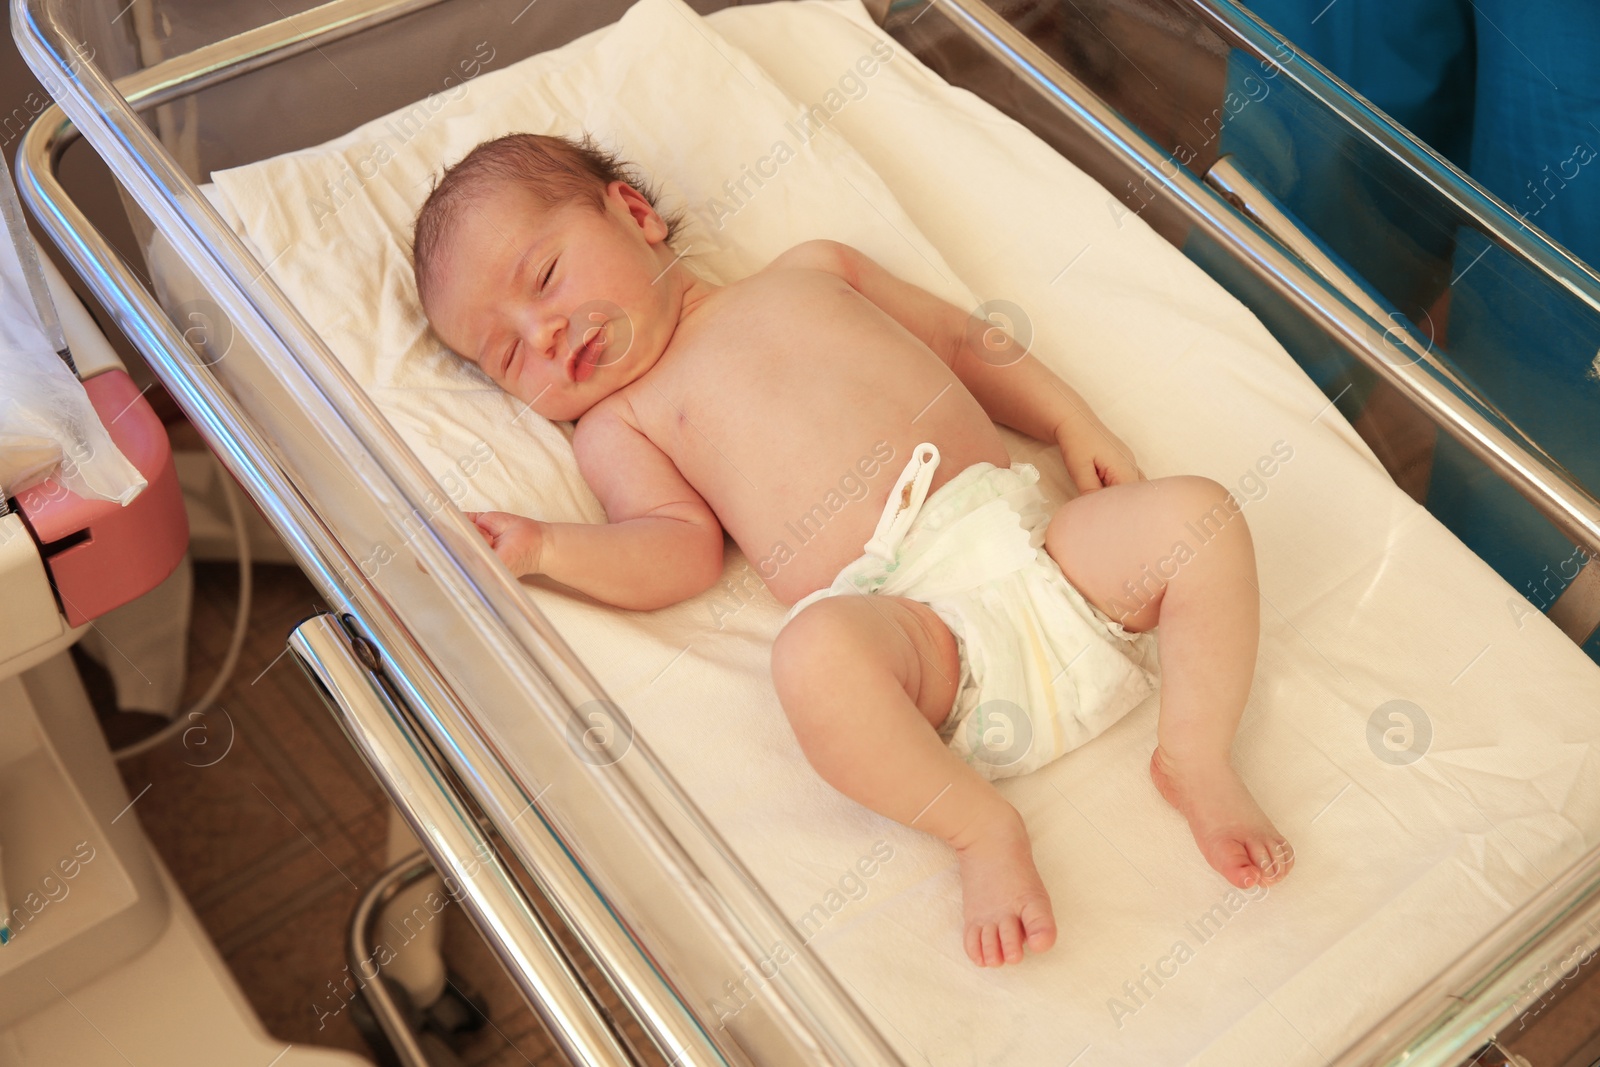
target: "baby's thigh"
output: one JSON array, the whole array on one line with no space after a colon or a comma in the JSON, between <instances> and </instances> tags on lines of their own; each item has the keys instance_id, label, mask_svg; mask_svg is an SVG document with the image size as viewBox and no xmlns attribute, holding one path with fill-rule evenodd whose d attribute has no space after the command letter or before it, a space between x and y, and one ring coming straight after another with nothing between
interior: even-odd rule
<instances>
[{"instance_id":1,"label":"baby's thigh","mask_svg":"<svg viewBox=\"0 0 1600 1067\"><path fill-rule=\"evenodd\" d=\"M851 685L851 678L859 672L889 674L926 719L937 729L953 710L961 673L956 639L948 627L928 605L908 598L878 595L842 595L823 598L797 614L779 634L772 651L773 680L786 710L793 714L811 702L810 695L837 707L840 693L869 692L872 687Z\"/></svg>"},{"instance_id":2,"label":"baby's thigh","mask_svg":"<svg viewBox=\"0 0 1600 1067\"><path fill-rule=\"evenodd\" d=\"M1184 561L1192 556L1206 531L1215 529L1222 513L1242 522L1242 516L1226 510L1227 489L1211 479L1194 476L1176 476L1099 489L1071 500L1057 510L1046 532L1045 547L1070 583L1092 604L1132 632L1143 632L1158 624L1160 602L1168 581L1177 576Z\"/></svg>"}]
</instances>

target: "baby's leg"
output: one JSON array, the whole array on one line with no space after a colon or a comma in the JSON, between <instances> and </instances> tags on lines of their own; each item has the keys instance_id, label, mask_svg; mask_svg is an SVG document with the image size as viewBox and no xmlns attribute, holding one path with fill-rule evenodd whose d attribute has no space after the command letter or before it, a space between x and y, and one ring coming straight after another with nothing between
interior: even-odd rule
<instances>
[{"instance_id":1,"label":"baby's leg","mask_svg":"<svg viewBox=\"0 0 1600 1067\"><path fill-rule=\"evenodd\" d=\"M1022 960L1024 943L1036 953L1053 945L1056 931L1050 901L1036 869L1022 818L994 787L946 747L936 731L953 708L960 674L954 635L930 608L910 599L882 596L833 596L810 605L791 620L774 643L772 666L777 694L807 758L820 775L843 794L885 816L940 837L956 849L960 864L967 955L983 967Z\"/></svg>"},{"instance_id":2,"label":"baby's leg","mask_svg":"<svg viewBox=\"0 0 1600 1067\"><path fill-rule=\"evenodd\" d=\"M1265 816L1230 764L1231 746L1251 684L1259 633L1259 598L1252 541L1242 513L1227 507L1228 490L1207 478L1173 477L1097 490L1062 505L1047 528L1046 547L1070 582L1093 604L1132 632L1158 627L1162 677L1157 747L1151 761L1151 775L1162 795L1185 816L1205 859L1237 887L1274 883L1286 875L1293 861L1292 849Z\"/></svg>"}]
</instances>

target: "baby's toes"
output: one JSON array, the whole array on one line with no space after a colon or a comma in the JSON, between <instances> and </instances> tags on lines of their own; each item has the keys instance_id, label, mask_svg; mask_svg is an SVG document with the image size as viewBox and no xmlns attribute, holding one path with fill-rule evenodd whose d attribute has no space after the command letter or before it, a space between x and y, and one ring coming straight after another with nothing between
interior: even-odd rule
<instances>
[{"instance_id":1,"label":"baby's toes","mask_svg":"<svg viewBox=\"0 0 1600 1067\"><path fill-rule=\"evenodd\" d=\"M1244 839L1228 837L1213 842L1211 847L1206 852L1206 857L1211 866L1231 884L1239 888L1249 888L1261 880L1261 871Z\"/></svg>"},{"instance_id":2,"label":"baby's toes","mask_svg":"<svg viewBox=\"0 0 1600 1067\"><path fill-rule=\"evenodd\" d=\"M998 925L993 923L986 923L982 925L980 938L982 951L981 965L986 967L1002 965L1004 961L1001 946Z\"/></svg>"},{"instance_id":3,"label":"baby's toes","mask_svg":"<svg viewBox=\"0 0 1600 1067\"><path fill-rule=\"evenodd\" d=\"M995 923L975 923L968 926L965 934L964 941L967 955L979 967L997 966L1005 962L1002 953L1000 934Z\"/></svg>"},{"instance_id":4,"label":"baby's toes","mask_svg":"<svg viewBox=\"0 0 1600 1067\"><path fill-rule=\"evenodd\" d=\"M1250 852L1253 860L1260 871L1262 883L1269 886L1281 881L1293 867L1294 857L1292 845L1282 838L1267 838L1251 843Z\"/></svg>"},{"instance_id":5,"label":"baby's toes","mask_svg":"<svg viewBox=\"0 0 1600 1067\"><path fill-rule=\"evenodd\" d=\"M998 926L1000 947L1004 963L1013 964L1021 962L1023 958L1023 944L1024 940L1023 925L1019 917L1007 916L1001 920Z\"/></svg>"},{"instance_id":6,"label":"baby's toes","mask_svg":"<svg viewBox=\"0 0 1600 1067\"><path fill-rule=\"evenodd\" d=\"M1023 905L1020 914L1023 937L1028 949L1035 953L1046 951L1055 944L1057 929L1048 900L1031 900Z\"/></svg>"}]
</instances>

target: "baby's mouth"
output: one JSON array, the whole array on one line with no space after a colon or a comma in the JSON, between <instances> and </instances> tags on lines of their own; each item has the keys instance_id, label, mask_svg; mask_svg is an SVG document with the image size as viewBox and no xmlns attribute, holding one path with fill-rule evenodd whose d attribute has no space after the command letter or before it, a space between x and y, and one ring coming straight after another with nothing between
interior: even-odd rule
<instances>
[{"instance_id":1,"label":"baby's mouth","mask_svg":"<svg viewBox=\"0 0 1600 1067\"><path fill-rule=\"evenodd\" d=\"M576 350L571 359L571 377L573 381L580 383L592 376L600 360L606 339L603 326L598 328L591 328L588 332L588 338L583 345Z\"/></svg>"}]
</instances>

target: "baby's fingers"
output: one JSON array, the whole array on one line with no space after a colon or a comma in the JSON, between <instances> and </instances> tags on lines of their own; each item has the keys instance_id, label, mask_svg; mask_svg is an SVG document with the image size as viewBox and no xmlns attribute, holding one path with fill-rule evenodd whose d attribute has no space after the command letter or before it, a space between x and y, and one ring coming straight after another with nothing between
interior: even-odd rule
<instances>
[{"instance_id":1,"label":"baby's fingers","mask_svg":"<svg viewBox=\"0 0 1600 1067\"><path fill-rule=\"evenodd\" d=\"M1064 457L1068 475L1080 495L1100 489L1102 485L1098 466L1093 456L1077 452L1067 452Z\"/></svg>"},{"instance_id":2,"label":"baby's fingers","mask_svg":"<svg viewBox=\"0 0 1600 1067\"><path fill-rule=\"evenodd\" d=\"M1144 475L1134 462L1127 457L1119 454L1113 457L1102 465L1102 482L1107 486L1131 484L1144 479Z\"/></svg>"},{"instance_id":3,"label":"baby's fingers","mask_svg":"<svg viewBox=\"0 0 1600 1067\"><path fill-rule=\"evenodd\" d=\"M490 511L491 512L463 512L484 533L497 536L503 533L519 521L519 517L507 513Z\"/></svg>"},{"instance_id":4,"label":"baby's fingers","mask_svg":"<svg viewBox=\"0 0 1600 1067\"><path fill-rule=\"evenodd\" d=\"M539 521L522 516L501 512L463 512L470 518L493 551L518 576L536 572L537 563L542 553L542 526Z\"/></svg>"},{"instance_id":5,"label":"baby's fingers","mask_svg":"<svg viewBox=\"0 0 1600 1067\"><path fill-rule=\"evenodd\" d=\"M464 512L487 545L498 553L500 540L504 531L506 524L495 520L498 513Z\"/></svg>"}]
</instances>

